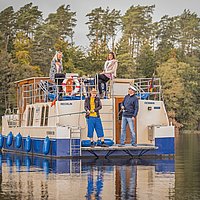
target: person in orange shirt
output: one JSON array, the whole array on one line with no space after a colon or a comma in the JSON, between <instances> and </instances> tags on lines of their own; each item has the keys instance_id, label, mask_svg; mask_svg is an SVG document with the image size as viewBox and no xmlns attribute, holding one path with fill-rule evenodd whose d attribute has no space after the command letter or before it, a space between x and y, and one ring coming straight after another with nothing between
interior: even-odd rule
<instances>
[{"instance_id":1,"label":"person in orange shirt","mask_svg":"<svg viewBox=\"0 0 200 200\"><path fill-rule=\"evenodd\" d=\"M105 147L109 146L105 144L104 141L104 133L102 124L101 119L99 114L99 110L102 108L102 104L99 97L97 95L97 91L94 87L90 92L90 96L85 99L84 107L86 111L86 115L88 130L88 136L90 139L91 143L91 147L95 147L95 143L93 137L94 130L96 131L97 135L97 136L101 141L100 146Z\"/></svg>"}]
</instances>

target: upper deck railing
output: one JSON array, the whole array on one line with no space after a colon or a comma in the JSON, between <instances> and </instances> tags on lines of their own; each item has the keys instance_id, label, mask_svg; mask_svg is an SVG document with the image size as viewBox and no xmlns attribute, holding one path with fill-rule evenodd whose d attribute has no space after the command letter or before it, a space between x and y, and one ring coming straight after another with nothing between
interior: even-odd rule
<instances>
[{"instance_id":1,"label":"upper deck railing","mask_svg":"<svg viewBox=\"0 0 200 200\"><path fill-rule=\"evenodd\" d=\"M78 75L74 75L70 76L68 74L67 78L57 78L54 84L50 79L42 78L32 79L32 81L26 82L18 86L18 107L23 107L27 105L42 102L51 102L55 100L57 101L68 100L73 100L82 99L87 96L88 96L91 89L94 88L98 89L97 79L93 78L83 77L78 77ZM138 98L142 99L161 100L161 87L160 78L139 78L137 79L119 79L129 84L134 85L137 90L137 94ZM105 84L102 85L104 93L104 98L112 98L113 94L113 89L112 85L116 82L112 80ZM121 94L122 96L125 94Z\"/></svg>"},{"instance_id":2,"label":"upper deck railing","mask_svg":"<svg viewBox=\"0 0 200 200\"><path fill-rule=\"evenodd\" d=\"M161 82L160 78L155 78L155 77L153 78L142 78L134 79L134 85L137 89L137 93L139 98L141 99L145 98L143 99L160 100L161 100Z\"/></svg>"}]
</instances>

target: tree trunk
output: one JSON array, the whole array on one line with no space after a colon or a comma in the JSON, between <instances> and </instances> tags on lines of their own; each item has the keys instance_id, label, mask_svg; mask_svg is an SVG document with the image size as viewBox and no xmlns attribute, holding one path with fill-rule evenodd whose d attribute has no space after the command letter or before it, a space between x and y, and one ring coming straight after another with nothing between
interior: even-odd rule
<instances>
[{"instance_id":1,"label":"tree trunk","mask_svg":"<svg viewBox=\"0 0 200 200\"><path fill-rule=\"evenodd\" d=\"M200 118L198 121L197 130L200 131Z\"/></svg>"}]
</instances>

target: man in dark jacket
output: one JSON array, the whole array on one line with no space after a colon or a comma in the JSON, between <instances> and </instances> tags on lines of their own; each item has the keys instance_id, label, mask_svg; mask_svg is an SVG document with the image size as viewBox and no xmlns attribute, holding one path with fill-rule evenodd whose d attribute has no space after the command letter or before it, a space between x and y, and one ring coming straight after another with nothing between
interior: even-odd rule
<instances>
[{"instance_id":1,"label":"man in dark jacket","mask_svg":"<svg viewBox=\"0 0 200 200\"><path fill-rule=\"evenodd\" d=\"M125 145L126 133L126 127L128 123L129 125L129 126L131 134L131 142L132 146L136 146L135 139L134 122L138 112L138 99L135 94L137 91L137 90L134 86L130 85L128 91L128 95L125 96L123 101L121 105L121 109L123 110L121 128L121 136L120 145L118 146L123 146Z\"/></svg>"},{"instance_id":2,"label":"man in dark jacket","mask_svg":"<svg viewBox=\"0 0 200 200\"><path fill-rule=\"evenodd\" d=\"M95 145L93 138L93 133L95 128L95 130L99 139L100 137L101 143L100 141L100 146L105 147L109 146L105 144L104 141L104 133L101 120L99 113L99 111L102 107L102 104L99 97L97 97L97 91L94 87L90 92L90 96L85 99L84 107L86 111L86 117L88 128L88 136L90 139L91 143L91 147L94 147Z\"/></svg>"}]
</instances>

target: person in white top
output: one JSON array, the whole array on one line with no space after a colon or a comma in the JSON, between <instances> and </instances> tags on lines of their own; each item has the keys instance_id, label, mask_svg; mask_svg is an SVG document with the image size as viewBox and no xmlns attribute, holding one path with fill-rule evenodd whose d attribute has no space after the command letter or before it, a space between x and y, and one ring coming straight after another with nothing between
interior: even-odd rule
<instances>
[{"instance_id":1,"label":"person in white top","mask_svg":"<svg viewBox=\"0 0 200 200\"><path fill-rule=\"evenodd\" d=\"M104 65L104 69L103 72L102 72L97 76L98 80L98 86L100 97L103 98L103 93L101 85L102 83L106 83L109 80L114 78L115 76L116 78L116 72L118 64L118 60L117 62L114 52L110 52L108 55L107 59Z\"/></svg>"}]
</instances>

